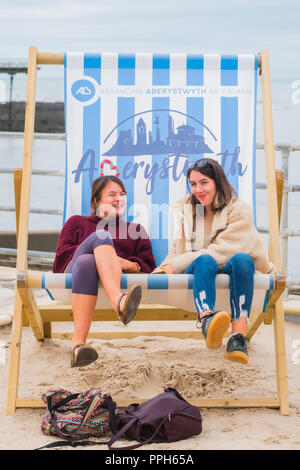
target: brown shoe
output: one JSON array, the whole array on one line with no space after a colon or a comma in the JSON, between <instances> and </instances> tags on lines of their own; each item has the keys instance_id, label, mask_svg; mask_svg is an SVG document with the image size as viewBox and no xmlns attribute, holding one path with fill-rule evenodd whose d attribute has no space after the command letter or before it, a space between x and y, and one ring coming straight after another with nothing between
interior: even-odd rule
<instances>
[{"instance_id":1,"label":"brown shoe","mask_svg":"<svg viewBox=\"0 0 300 470\"><path fill-rule=\"evenodd\" d=\"M123 293L120 297L118 301L117 307L116 309L121 321L126 325L131 321L132 321L136 314L138 309L138 307L142 297L142 287L139 285L133 285L127 294ZM127 295L124 305L123 311L120 310L121 299L125 296L123 295Z\"/></svg>"},{"instance_id":2,"label":"brown shoe","mask_svg":"<svg viewBox=\"0 0 300 470\"><path fill-rule=\"evenodd\" d=\"M201 320L201 326L203 335L205 339L207 348L212 349L219 348L222 344L223 337L228 329L231 321L230 316L226 311L218 311L205 315Z\"/></svg>"},{"instance_id":3,"label":"brown shoe","mask_svg":"<svg viewBox=\"0 0 300 470\"><path fill-rule=\"evenodd\" d=\"M82 367L90 364L98 359L98 354L96 350L92 347L84 344L77 344L72 347L71 352L71 367ZM76 350L76 355L75 353Z\"/></svg>"}]
</instances>

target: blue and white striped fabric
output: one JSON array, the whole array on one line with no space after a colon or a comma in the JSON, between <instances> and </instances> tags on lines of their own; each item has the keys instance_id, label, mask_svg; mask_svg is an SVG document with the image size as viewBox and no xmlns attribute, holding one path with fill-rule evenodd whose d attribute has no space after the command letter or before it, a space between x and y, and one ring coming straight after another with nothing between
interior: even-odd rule
<instances>
[{"instance_id":1,"label":"blue and white striped fabric","mask_svg":"<svg viewBox=\"0 0 300 470\"><path fill-rule=\"evenodd\" d=\"M189 311L196 312L193 296L193 275L181 274L166 275L162 274L151 275L145 274L123 274L121 280L121 290L125 291L135 284L140 284L143 289L142 303L147 304L154 304L169 305ZM64 274L42 273L41 287L46 289L55 299L71 305L72 274ZM265 311L266 304L269 297L269 293L274 287L274 276L271 274L255 274L254 281L254 288L255 292L253 297L252 310L258 312ZM224 309L230 312L229 285L229 276L224 274L218 274L216 278L216 310ZM99 289L96 308L100 309L111 308L111 305L101 285L99 285Z\"/></svg>"},{"instance_id":2,"label":"blue and white striped fabric","mask_svg":"<svg viewBox=\"0 0 300 470\"><path fill-rule=\"evenodd\" d=\"M75 214L88 215L90 208L91 182L101 174L116 174L122 179L128 192L127 205L127 220L141 223L150 235L157 264L163 260L173 244L174 228L174 215L170 209L175 202L187 193L186 172L189 163L206 156L217 159L222 165L228 178L241 198L251 205L255 216L255 109L258 59L253 55L238 55L234 56L211 54L197 55L175 54L100 54L66 53L65 58L66 159L66 175L64 220Z\"/></svg>"},{"instance_id":3,"label":"blue and white striped fabric","mask_svg":"<svg viewBox=\"0 0 300 470\"><path fill-rule=\"evenodd\" d=\"M161 262L172 247L175 230L175 217L171 210L175 202L187 194L186 173L190 163L204 157L214 158L221 163L229 180L241 198L252 206L255 221L255 148L256 94L258 61L255 55L238 55L234 56L211 54L197 55L175 54L100 54L66 53L65 58L66 169L66 177L64 211L64 222L74 214L88 215L90 208L91 184L100 174L114 174L122 179L127 189L127 220L142 223L150 236L157 265ZM127 275L123 274L120 288L125 290L137 282L143 286L143 303L170 305L196 312L193 296L193 275ZM50 274L43 275L43 288L50 290L55 299L71 303L71 274ZM269 293L273 288L273 275L256 275L253 311L264 311ZM220 274L216 278L216 309L230 309L229 292L229 276ZM111 308L110 303L100 285L96 308Z\"/></svg>"}]
</instances>

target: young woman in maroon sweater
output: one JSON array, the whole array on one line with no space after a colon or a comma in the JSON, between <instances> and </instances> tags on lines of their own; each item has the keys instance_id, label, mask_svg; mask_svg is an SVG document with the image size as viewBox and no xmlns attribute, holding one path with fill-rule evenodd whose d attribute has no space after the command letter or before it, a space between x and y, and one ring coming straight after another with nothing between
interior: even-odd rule
<instances>
[{"instance_id":1,"label":"young woman in maroon sweater","mask_svg":"<svg viewBox=\"0 0 300 470\"><path fill-rule=\"evenodd\" d=\"M155 267L155 262L152 251L151 243L145 230L141 225L127 222L123 218L126 205L126 190L121 180L114 176L103 176L94 181L92 188L91 206L92 216L82 216L76 215L69 218L61 231L52 272L63 272L72 273L72 307L74 318L74 332L72 340L71 361L71 367L88 365L97 359L98 355L95 349L86 345L86 341L97 299L99 278L113 308L118 313L120 320L126 325L135 317L142 295L141 286L135 285L125 294L121 293L120 286L122 272L131 273L136 273L140 272L151 273Z\"/></svg>"}]
</instances>

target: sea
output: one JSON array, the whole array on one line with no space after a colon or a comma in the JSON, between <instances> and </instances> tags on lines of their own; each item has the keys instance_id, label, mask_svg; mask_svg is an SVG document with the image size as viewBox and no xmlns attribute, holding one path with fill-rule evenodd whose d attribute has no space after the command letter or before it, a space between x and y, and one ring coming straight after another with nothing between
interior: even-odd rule
<instances>
[{"instance_id":1,"label":"sea","mask_svg":"<svg viewBox=\"0 0 300 470\"><path fill-rule=\"evenodd\" d=\"M300 76L289 79L273 79L271 83L273 111L274 144L288 144L294 146L300 145ZM33 176L31 191L31 208L39 208L55 210L61 209L64 195L64 179L60 177ZM35 140L33 154L33 170L53 170L64 171L65 159L64 141L57 141ZM0 138L0 169L10 169L22 167L23 151L23 139ZM63 102L64 83L63 76L45 77L38 79L36 100L42 102ZM54 215L40 215L31 213L29 217L29 230L60 230L62 226L62 216ZM288 238L288 259L287 274L300 279L300 237L294 236ZM289 192L288 197L288 230L300 232L300 192ZM0 172L0 207L14 207L13 175ZM256 194L257 227L268 227L267 202L267 194L265 190L257 189ZM300 151L291 151L289 155L288 176L289 184L300 185ZM15 75L13 83L12 101L25 101L26 93L26 75ZM258 92L256 144L263 144L263 126L261 92L259 79ZM14 212L0 211L0 231L15 231L15 217ZM264 154L262 150L257 150L256 157L256 182L264 183L266 179ZM9 101L10 93L10 84L8 75L2 74L0 78L0 101ZM281 151L276 151L275 156L277 169L282 168ZM261 234L267 247L269 235Z\"/></svg>"}]
</instances>

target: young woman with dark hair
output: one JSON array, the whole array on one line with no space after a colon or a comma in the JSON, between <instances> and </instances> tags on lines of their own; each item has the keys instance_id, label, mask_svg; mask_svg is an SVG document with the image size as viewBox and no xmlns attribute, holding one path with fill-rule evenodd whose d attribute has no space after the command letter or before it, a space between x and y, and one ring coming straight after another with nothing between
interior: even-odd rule
<instances>
[{"instance_id":1,"label":"young woman with dark hair","mask_svg":"<svg viewBox=\"0 0 300 470\"><path fill-rule=\"evenodd\" d=\"M250 206L238 198L234 190L228 181L222 167L213 159L205 158L193 163L187 173L187 182L190 187L190 194L176 203L176 210L179 221L179 232L175 241L173 252L169 254L160 267L165 273L185 273L194 275L194 299L200 325L208 348L217 348L221 346L223 337L232 322L232 334L228 340L225 358L239 363L248 363L248 354L245 336L252 305L255 270L264 273L274 272L274 267L269 261L263 242L254 225ZM218 273L228 274L230 278L230 294L231 316L225 311L215 311L215 278Z\"/></svg>"},{"instance_id":2,"label":"young woman with dark hair","mask_svg":"<svg viewBox=\"0 0 300 470\"><path fill-rule=\"evenodd\" d=\"M76 215L69 218L61 231L52 272L63 272L72 273L72 307L74 318L74 332L72 340L71 359L71 367L88 365L98 358L98 354L94 348L86 345L86 341L90 327L97 299L99 279L114 309L123 323L127 324L135 317L142 295L141 286L135 285L125 294L121 293L120 284L122 272L131 273L136 273L140 272L151 273L155 266L151 243L145 230L141 225L127 222L123 219L126 206L126 190L121 180L114 176L103 176L94 181L92 188L91 205L91 216Z\"/></svg>"}]
</instances>

